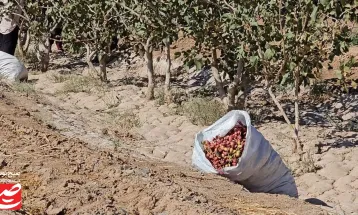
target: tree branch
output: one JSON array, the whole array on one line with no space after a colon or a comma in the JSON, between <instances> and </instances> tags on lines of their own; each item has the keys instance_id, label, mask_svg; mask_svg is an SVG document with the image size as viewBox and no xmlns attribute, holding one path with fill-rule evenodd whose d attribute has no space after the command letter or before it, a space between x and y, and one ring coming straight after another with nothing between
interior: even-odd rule
<instances>
[{"instance_id":1,"label":"tree branch","mask_svg":"<svg viewBox=\"0 0 358 215\"><path fill-rule=\"evenodd\" d=\"M96 52L94 51L91 52L91 50L89 44L85 44L87 52L86 54L86 58L88 59L86 59L88 66L89 64L90 70L91 71L92 71L96 73L98 77L99 74L97 70L94 66L91 61L92 57L94 56Z\"/></svg>"},{"instance_id":2,"label":"tree branch","mask_svg":"<svg viewBox=\"0 0 358 215\"><path fill-rule=\"evenodd\" d=\"M127 6L123 3L121 3L120 6L121 6L125 9L129 11L131 13L136 16L140 19L142 20L144 18L146 22L147 20L147 24L154 28L157 28L157 26L153 24L153 23L147 16L140 14L139 14L132 9Z\"/></svg>"},{"instance_id":3,"label":"tree branch","mask_svg":"<svg viewBox=\"0 0 358 215\"><path fill-rule=\"evenodd\" d=\"M288 117L279 101L278 101L276 97L272 91L272 86L269 86L268 89L269 94L272 99L280 111L286 122L291 128L294 133L295 130L290 121L288 118Z\"/></svg>"},{"instance_id":4,"label":"tree branch","mask_svg":"<svg viewBox=\"0 0 358 215\"><path fill-rule=\"evenodd\" d=\"M233 10L231 11L235 13L237 10L233 7L225 0L223 0L224 4L228 7L229 7L230 10Z\"/></svg>"}]
</instances>

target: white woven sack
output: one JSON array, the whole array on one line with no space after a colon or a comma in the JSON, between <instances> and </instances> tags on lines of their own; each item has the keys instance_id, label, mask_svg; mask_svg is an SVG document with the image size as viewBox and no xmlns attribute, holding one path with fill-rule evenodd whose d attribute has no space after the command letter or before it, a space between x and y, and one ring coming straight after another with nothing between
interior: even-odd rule
<instances>
[{"instance_id":1,"label":"white woven sack","mask_svg":"<svg viewBox=\"0 0 358 215\"><path fill-rule=\"evenodd\" d=\"M243 153L238 162L238 166L228 167L224 168L221 174L232 181L240 183L251 192L259 192L275 194L283 194L298 198L297 188L295 182L295 181L289 170L283 162L279 155L272 147L268 141L264 138L262 134L255 129L251 124L250 117L246 111L233 110L225 115L211 126L200 132L196 135L192 159L193 166L203 172L208 173L213 173L218 174L218 172L206 157L203 150L202 141L207 140L211 141L216 135L224 136L240 121L247 126L247 130L246 141Z\"/></svg>"},{"instance_id":2,"label":"white woven sack","mask_svg":"<svg viewBox=\"0 0 358 215\"><path fill-rule=\"evenodd\" d=\"M0 52L0 78L4 78L10 81L18 81L22 79L24 79L28 77L28 71L25 67L16 57L1 51Z\"/></svg>"}]
</instances>

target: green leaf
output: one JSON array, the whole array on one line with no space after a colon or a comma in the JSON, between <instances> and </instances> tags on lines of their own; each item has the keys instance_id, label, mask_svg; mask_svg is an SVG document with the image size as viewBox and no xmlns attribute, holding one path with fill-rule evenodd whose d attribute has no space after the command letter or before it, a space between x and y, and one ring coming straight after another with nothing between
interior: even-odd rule
<instances>
[{"instance_id":1,"label":"green leaf","mask_svg":"<svg viewBox=\"0 0 358 215\"><path fill-rule=\"evenodd\" d=\"M325 8L330 2L330 0L320 0L320 4L322 4Z\"/></svg>"},{"instance_id":2,"label":"green leaf","mask_svg":"<svg viewBox=\"0 0 358 215\"><path fill-rule=\"evenodd\" d=\"M196 67L197 70L201 70L203 65L202 61L197 59L195 59L195 63Z\"/></svg>"},{"instance_id":3,"label":"green leaf","mask_svg":"<svg viewBox=\"0 0 358 215\"><path fill-rule=\"evenodd\" d=\"M358 86L356 82L354 80L353 82L352 80L351 85L354 89L357 89L357 85Z\"/></svg>"},{"instance_id":4,"label":"green leaf","mask_svg":"<svg viewBox=\"0 0 358 215\"><path fill-rule=\"evenodd\" d=\"M187 68L188 72L190 68L195 65L195 60L191 59L189 60L185 63L185 67L186 65L188 69Z\"/></svg>"},{"instance_id":5,"label":"green leaf","mask_svg":"<svg viewBox=\"0 0 358 215\"><path fill-rule=\"evenodd\" d=\"M266 50L264 54L264 58L267 60L271 60L272 58L275 54L274 50L273 50L269 48L269 49Z\"/></svg>"},{"instance_id":6,"label":"green leaf","mask_svg":"<svg viewBox=\"0 0 358 215\"><path fill-rule=\"evenodd\" d=\"M297 66L296 63L292 62L290 62L289 67L290 71L293 71L296 67Z\"/></svg>"},{"instance_id":7,"label":"green leaf","mask_svg":"<svg viewBox=\"0 0 358 215\"><path fill-rule=\"evenodd\" d=\"M258 22L257 21L253 21L249 23L251 24L250 25L255 27L258 26Z\"/></svg>"},{"instance_id":8,"label":"green leaf","mask_svg":"<svg viewBox=\"0 0 358 215\"><path fill-rule=\"evenodd\" d=\"M191 23L190 17L189 16L185 16L184 19L186 23Z\"/></svg>"},{"instance_id":9,"label":"green leaf","mask_svg":"<svg viewBox=\"0 0 358 215\"><path fill-rule=\"evenodd\" d=\"M344 72L348 72L352 69L350 67L346 66L344 66L343 70Z\"/></svg>"},{"instance_id":10,"label":"green leaf","mask_svg":"<svg viewBox=\"0 0 358 215\"><path fill-rule=\"evenodd\" d=\"M347 52L348 50L348 46L346 42L345 41L341 41L340 43L340 47L342 52Z\"/></svg>"},{"instance_id":11,"label":"green leaf","mask_svg":"<svg viewBox=\"0 0 358 215\"><path fill-rule=\"evenodd\" d=\"M200 12L199 11L199 7L194 7L195 14L196 13Z\"/></svg>"},{"instance_id":12,"label":"green leaf","mask_svg":"<svg viewBox=\"0 0 358 215\"><path fill-rule=\"evenodd\" d=\"M311 14L310 18L311 18L310 22L313 23L316 21L318 9L318 6L315 6Z\"/></svg>"},{"instance_id":13,"label":"green leaf","mask_svg":"<svg viewBox=\"0 0 358 215\"><path fill-rule=\"evenodd\" d=\"M185 65L183 66L186 71L189 72L190 69L188 65L187 64L183 64Z\"/></svg>"},{"instance_id":14,"label":"green leaf","mask_svg":"<svg viewBox=\"0 0 358 215\"><path fill-rule=\"evenodd\" d=\"M251 56L250 59L250 63L252 66L256 66L258 62L259 58L258 56Z\"/></svg>"},{"instance_id":15,"label":"green leaf","mask_svg":"<svg viewBox=\"0 0 358 215\"><path fill-rule=\"evenodd\" d=\"M176 59L180 57L181 56L181 52L175 52L174 55L174 59Z\"/></svg>"},{"instance_id":16,"label":"green leaf","mask_svg":"<svg viewBox=\"0 0 358 215\"><path fill-rule=\"evenodd\" d=\"M290 74L291 73L285 73L287 74L283 75L280 85L284 85L286 82Z\"/></svg>"},{"instance_id":17,"label":"green leaf","mask_svg":"<svg viewBox=\"0 0 358 215\"><path fill-rule=\"evenodd\" d=\"M287 39L291 39L294 38L295 35L290 31L287 33L286 32L286 37Z\"/></svg>"},{"instance_id":18,"label":"green leaf","mask_svg":"<svg viewBox=\"0 0 358 215\"><path fill-rule=\"evenodd\" d=\"M222 18L227 19L232 19L233 16L232 13L226 13L222 15Z\"/></svg>"},{"instance_id":19,"label":"green leaf","mask_svg":"<svg viewBox=\"0 0 358 215\"><path fill-rule=\"evenodd\" d=\"M341 80L343 79L343 75L341 71L337 70L335 72L338 79Z\"/></svg>"}]
</instances>

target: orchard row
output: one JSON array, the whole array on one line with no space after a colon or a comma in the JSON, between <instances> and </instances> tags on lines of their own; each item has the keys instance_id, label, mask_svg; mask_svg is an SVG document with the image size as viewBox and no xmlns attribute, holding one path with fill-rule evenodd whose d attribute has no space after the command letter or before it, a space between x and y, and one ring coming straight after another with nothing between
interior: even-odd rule
<instances>
[{"instance_id":1,"label":"orchard row","mask_svg":"<svg viewBox=\"0 0 358 215\"><path fill-rule=\"evenodd\" d=\"M295 87L295 128L293 132L295 139L295 148L300 149L298 137L299 118L298 101L298 89L303 84L309 84L319 76L324 62L331 61L336 56L342 55L348 51L351 26L357 22L357 0L336 1L316 0L174 0L42 0L28 2L23 11L21 27L28 29L32 39L38 45L41 58L43 73L47 70L49 59L49 48L47 42L51 31L60 25L63 29L63 39L75 49L79 47L86 48L88 63L91 69L98 74L102 81L107 81L106 64L111 53L112 38L116 37L143 52L148 67L148 80L147 99L154 99L154 85L153 50L161 47L166 50L169 65L166 73L165 90L169 102L170 100L171 60L170 45L181 34L194 40L196 44L191 48L174 56L181 56L187 68L195 66L199 69L204 66L210 66L215 81L219 96L229 109L242 108L243 102L238 95L241 89L245 98L249 88L258 82L264 82L270 95L280 109L287 122L292 124L276 99L272 89L276 85ZM342 62L340 77L344 81L348 73L349 67ZM94 56L98 56L100 66L98 70L90 61ZM224 86L223 78L230 80L228 86Z\"/></svg>"}]
</instances>

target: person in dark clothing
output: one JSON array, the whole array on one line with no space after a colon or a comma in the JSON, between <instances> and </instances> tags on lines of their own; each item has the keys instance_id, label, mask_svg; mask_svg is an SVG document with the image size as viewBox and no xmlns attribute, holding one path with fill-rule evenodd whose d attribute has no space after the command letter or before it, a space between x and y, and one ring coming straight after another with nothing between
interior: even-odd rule
<instances>
[{"instance_id":1,"label":"person in dark clothing","mask_svg":"<svg viewBox=\"0 0 358 215\"><path fill-rule=\"evenodd\" d=\"M52 32L50 38L49 43L50 41L50 46L51 48L54 43L55 43L57 48L57 50L62 52L63 50L62 42L57 40L61 40L62 28L60 27L58 27L54 29L54 32Z\"/></svg>"},{"instance_id":2,"label":"person in dark clothing","mask_svg":"<svg viewBox=\"0 0 358 215\"><path fill-rule=\"evenodd\" d=\"M19 28L17 25L10 33L6 34L0 33L0 51L6 52L7 53L14 56L16 48L18 40L19 32Z\"/></svg>"},{"instance_id":3,"label":"person in dark clothing","mask_svg":"<svg viewBox=\"0 0 358 215\"><path fill-rule=\"evenodd\" d=\"M57 25L54 29L53 32L50 33L49 43L50 47L50 52L52 52L52 50L51 48L54 43L56 44L57 50L62 52L63 50L63 44L60 40L62 39L61 34L62 36L62 23L57 23ZM55 22L55 21L50 15L48 18L49 23L54 24ZM45 6L43 9L42 7L42 12L43 16L45 16L47 9ZM66 1L58 0L56 1L63 4L67 2ZM50 6L49 4L48 6Z\"/></svg>"},{"instance_id":4,"label":"person in dark clothing","mask_svg":"<svg viewBox=\"0 0 358 215\"><path fill-rule=\"evenodd\" d=\"M1 18L0 27L0 51L6 52L7 53L14 56L16 48L19 34L19 29L18 25L20 17L17 15L12 14L4 16ZM16 13L21 15L22 11L20 7L24 5L24 0L20 0L19 3ZM8 7L9 3L9 0L0 0L1 7Z\"/></svg>"}]
</instances>

